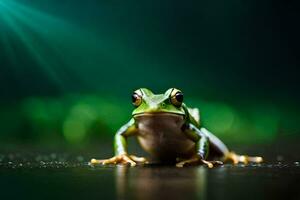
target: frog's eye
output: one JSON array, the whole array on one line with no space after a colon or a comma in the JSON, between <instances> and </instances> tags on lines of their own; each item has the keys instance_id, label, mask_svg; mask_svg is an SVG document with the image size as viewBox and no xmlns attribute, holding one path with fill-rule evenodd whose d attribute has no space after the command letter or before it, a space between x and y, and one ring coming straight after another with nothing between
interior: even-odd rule
<instances>
[{"instance_id":1,"label":"frog's eye","mask_svg":"<svg viewBox=\"0 0 300 200\"><path fill-rule=\"evenodd\" d=\"M173 90L175 91L172 91L170 98L171 103L176 106L178 107L181 106L182 102L183 104L183 94L182 92L178 90Z\"/></svg>"},{"instance_id":2,"label":"frog's eye","mask_svg":"<svg viewBox=\"0 0 300 200\"><path fill-rule=\"evenodd\" d=\"M132 104L137 107L142 103L142 98L139 94L135 93L133 93L132 96Z\"/></svg>"}]
</instances>

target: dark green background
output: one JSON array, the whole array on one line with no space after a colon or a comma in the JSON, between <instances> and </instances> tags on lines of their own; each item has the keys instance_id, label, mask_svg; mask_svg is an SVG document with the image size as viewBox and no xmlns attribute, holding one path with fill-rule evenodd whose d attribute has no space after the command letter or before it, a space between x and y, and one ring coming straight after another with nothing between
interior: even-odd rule
<instances>
[{"instance_id":1,"label":"dark green background","mask_svg":"<svg viewBox=\"0 0 300 200\"><path fill-rule=\"evenodd\" d=\"M184 92L186 103L192 107L199 107L204 125L225 141L267 143L283 138L295 138L299 133L299 59L299 8L296 1L185 1L146 1L88 0L84 1L66 0L26 0L10 1L0 0L0 144L68 144L75 145L88 144L107 136L111 137L118 127L128 120L132 109L130 98L132 90L141 87L147 87L158 93L162 93L170 87L178 87Z\"/></svg>"}]
</instances>

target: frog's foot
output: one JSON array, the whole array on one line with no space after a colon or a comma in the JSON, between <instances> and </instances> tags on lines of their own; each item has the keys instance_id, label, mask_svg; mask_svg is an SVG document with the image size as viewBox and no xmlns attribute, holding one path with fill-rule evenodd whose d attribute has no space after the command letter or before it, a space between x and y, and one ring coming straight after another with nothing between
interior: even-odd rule
<instances>
[{"instance_id":1,"label":"frog's foot","mask_svg":"<svg viewBox=\"0 0 300 200\"><path fill-rule=\"evenodd\" d=\"M130 155L129 157L134 161L138 163L147 164L149 163L147 159L144 157L138 157L134 155Z\"/></svg>"},{"instance_id":2,"label":"frog's foot","mask_svg":"<svg viewBox=\"0 0 300 200\"><path fill-rule=\"evenodd\" d=\"M208 168L212 168L217 165L221 165L224 163L220 161L207 161L203 159L202 159L198 156L193 156L192 158L178 162L176 165L176 167L183 167L187 165L200 164L205 164Z\"/></svg>"},{"instance_id":3,"label":"frog's foot","mask_svg":"<svg viewBox=\"0 0 300 200\"><path fill-rule=\"evenodd\" d=\"M250 162L255 163L259 163L263 162L263 158L258 156L254 156L254 157L246 155L239 155L233 152L229 152L229 153L225 155L224 159L225 163L227 161L232 161L234 165L235 164L241 163L248 164Z\"/></svg>"},{"instance_id":4,"label":"frog's foot","mask_svg":"<svg viewBox=\"0 0 300 200\"><path fill-rule=\"evenodd\" d=\"M90 162L91 165L102 164L102 165L115 164L115 165L118 164L130 164L130 166L135 166L136 164L136 162L135 162L131 159L129 155L125 154L120 154L122 155L118 155L111 158L102 160L92 159Z\"/></svg>"},{"instance_id":5,"label":"frog's foot","mask_svg":"<svg viewBox=\"0 0 300 200\"><path fill-rule=\"evenodd\" d=\"M90 164L93 165L100 164L104 165L115 164L113 165L120 164L130 164L130 166L136 166L137 163L147 163L147 161L146 159L142 157L138 157L133 155L122 154L113 157L109 159L98 160L96 159L91 159Z\"/></svg>"}]
</instances>

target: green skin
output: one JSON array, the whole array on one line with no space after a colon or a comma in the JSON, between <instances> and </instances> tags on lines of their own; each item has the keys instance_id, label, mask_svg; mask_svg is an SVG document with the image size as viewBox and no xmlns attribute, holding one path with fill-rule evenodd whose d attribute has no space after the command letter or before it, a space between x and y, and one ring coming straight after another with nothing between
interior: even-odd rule
<instances>
[{"instance_id":1,"label":"green skin","mask_svg":"<svg viewBox=\"0 0 300 200\"><path fill-rule=\"evenodd\" d=\"M224 161L231 160L235 163L241 162L245 163L249 162L262 162L262 157L256 157L240 156L229 151L225 144L214 135L204 128L200 126L199 114L198 110L189 108L182 102L178 102L175 97L178 92L182 93L177 88L170 88L163 94L154 94L149 90L145 88L141 88L134 92L140 97L139 102L135 104L136 108L132 111L132 119L118 130L114 138L114 147L115 155L112 159L102 160L91 159L91 164L119 164L117 163L125 164L129 163L133 166L140 161L145 162L142 158L128 155L127 148L127 138L131 136L136 136L142 148L151 155L156 160L160 162L179 161L176 166L179 167L186 165L199 163L204 164L211 168L216 164L222 164L222 161L206 161L207 158L213 158L218 157L223 158Z\"/></svg>"}]
</instances>

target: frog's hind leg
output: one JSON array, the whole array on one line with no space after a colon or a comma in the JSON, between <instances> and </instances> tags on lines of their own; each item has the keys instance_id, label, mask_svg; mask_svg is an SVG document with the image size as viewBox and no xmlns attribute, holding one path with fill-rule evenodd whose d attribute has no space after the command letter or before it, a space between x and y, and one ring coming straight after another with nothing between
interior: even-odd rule
<instances>
[{"instance_id":1,"label":"frog's hind leg","mask_svg":"<svg viewBox=\"0 0 300 200\"><path fill-rule=\"evenodd\" d=\"M263 158L258 156L239 155L229 150L225 144L218 138L213 134L211 132L204 128L200 128L201 132L206 135L209 139L211 148L210 147L211 154L215 153L216 155L221 156L223 157L223 161L225 162L230 161L234 163L235 164L242 163L246 164L250 162L255 163L259 163L263 162Z\"/></svg>"},{"instance_id":2,"label":"frog's hind leg","mask_svg":"<svg viewBox=\"0 0 300 200\"><path fill-rule=\"evenodd\" d=\"M263 158L259 156L253 156L243 155L239 155L231 151L227 153L226 153L223 158L224 162L230 161L234 163L235 164L241 163L248 164L249 162L254 163L259 163L263 162Z\"/></svg>"}]
</instances>

